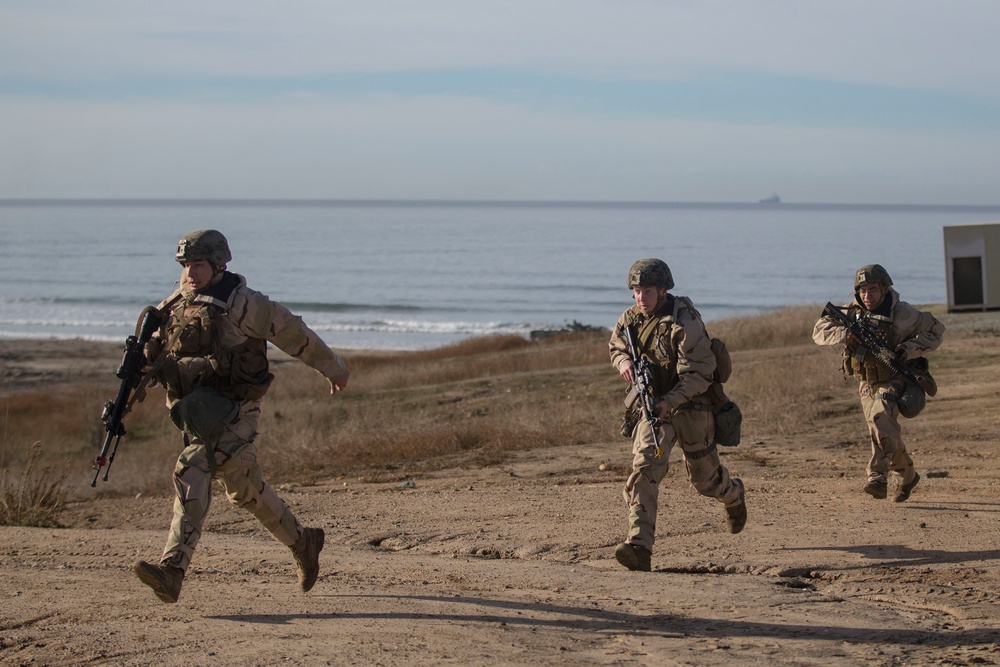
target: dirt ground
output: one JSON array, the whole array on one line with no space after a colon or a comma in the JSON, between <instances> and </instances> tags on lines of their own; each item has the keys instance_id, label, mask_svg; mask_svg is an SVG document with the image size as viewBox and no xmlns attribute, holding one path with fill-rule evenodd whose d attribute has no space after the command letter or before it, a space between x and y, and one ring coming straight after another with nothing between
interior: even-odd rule
<instances>
[{"instance_id":1,"label":"dirt ground","mask_svg":"<svg viewBox=\"0 0 1000 667\"><path fill-rule=\"evenodd\" d=\"M71 505L63 529L0 527L0 664L9 665L567 665L1000 665L1000 505L998 435L999 314L946 317L948 357L935 373L942 390L921 416L902 425L922 480L908 502L876 501L860 492L868 454L860 411L849 387L832 399L828 416L805 435L754 434L738 448L723 450L723 462L747 484L750 522L739 536L726 533L722 507L690 489L678 464L662 485L658 540L651 574L625 571L613 558L613 548L624 536L626 514L621 495L629 446L626 441L518 452L503 466L480 469L450 468L399 483L330 480L314 486L282 486L280 492L306 524L323 526L327 534L319 581L308 595L298 591L290 553L219 495L178 604L163 604L129 572L132 560L158 558L171 512L169 498L106 498ZM25 381L53 382L44 344L3 342L4 356ZM105 351L94 371L108 372Z\"/></svg>"}]
</instances>

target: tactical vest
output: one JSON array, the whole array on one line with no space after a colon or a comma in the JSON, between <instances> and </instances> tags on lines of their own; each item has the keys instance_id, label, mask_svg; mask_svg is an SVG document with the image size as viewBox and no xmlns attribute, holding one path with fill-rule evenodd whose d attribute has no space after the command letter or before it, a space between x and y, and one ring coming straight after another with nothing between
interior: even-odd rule
<instances>
[{"instance_id":1,"label":"tactical vest","mask_svg":"<svg viewBox=\"0 0 1000 667\"><path fill-rule=\"evenodd\" d=\"M161 339L166 345L166 356L163 363L161 375L169 394L179 399L198 387L209 386L226 396L242 400L257 400L265 394L274 376L269 372L265 340L250 337L236 347L224 348L222 342L221 320L228 313L229 299L241 283L235 275L226 273L222 281L204 292L184 296L172 309L161 333Z\"/></svg>"},{"instance_id":2,"label":"tactical vest","mask_svg":"<svg viewBox=\"0 0 1000 667\"><path fill-rule=\"evenodd\" d=\"M863 382L870 384L885 382L896 376L894 372L876 359L874 353L869 353L868 349L849 342L845 347L843 364L844 372L853 376ZM897 343L897 333L890 316L872 312L862 316L862 325L870 328L878 338L894 349ZM851 306L846 314L854 320L859 310L858 306Z\"/></svg>"},{"instance_id":3,"label":"tactical vest","mask_svg":"<svg viewBox=\"0 0 1000 667\"><path fill-rule=\"evenodd\" d=\"M640 354L652 361L653 387L654 396L665 396L677 383L679 378L677 373L678 357L672 341L677 315L682 301L671 295L668 301L657 315L647 316L636 308L633 318L624 324L636 326L637 335L637 345Z\"/></svg>"}]
</instances>

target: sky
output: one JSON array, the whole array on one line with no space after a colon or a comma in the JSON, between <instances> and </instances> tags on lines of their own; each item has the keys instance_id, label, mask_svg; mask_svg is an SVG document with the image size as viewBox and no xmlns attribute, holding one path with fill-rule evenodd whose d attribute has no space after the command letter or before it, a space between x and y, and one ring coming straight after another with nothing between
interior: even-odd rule
<instances>
[{"instance_id":1,"label":"sky","mask_svg":"<svg viewBox=\"0 0 1000 667\"><path fill-rule=\"evenodd\" d=\"M573 0L271 1L5 0L0 6L0 198L209 198L752 202L778 193L784 202L1000 205L1000 3L995 0L841 0L832 3L806 0Z\"/></svg>"}]
</instances>

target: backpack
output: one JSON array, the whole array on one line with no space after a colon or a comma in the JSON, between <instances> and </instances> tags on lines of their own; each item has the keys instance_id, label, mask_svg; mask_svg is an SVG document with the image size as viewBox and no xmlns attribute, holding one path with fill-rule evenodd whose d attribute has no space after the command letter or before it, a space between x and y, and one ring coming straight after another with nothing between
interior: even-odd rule
<instances>
[{"instance_id":1,"label":"backpack","mask_svg":"<svg viewBox=\"0 0 1000 667\"><path fill-rule=\"evenodd\" d=\"M706 393L711 400L711 408L715 418L715 443L722 446L737 446L741 440L741 434L742 414L739 406L726 395L722 385L730 378L732 371L732 361L725 344L720 338L711 338L711 348L716 360L717 366L713 376L713 381Z\"/></svg>"}]
</instances>

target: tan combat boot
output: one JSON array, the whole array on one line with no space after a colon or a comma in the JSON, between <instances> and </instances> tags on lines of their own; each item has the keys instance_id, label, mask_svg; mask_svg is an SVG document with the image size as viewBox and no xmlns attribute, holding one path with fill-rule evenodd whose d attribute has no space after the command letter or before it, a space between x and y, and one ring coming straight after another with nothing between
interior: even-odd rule
<instances>
[{"instance_id":1,"label":"tan combat boot","mask_svg":"<svg viewBox=\"0 0 1000 667\"><path fill-rule=\"evenodd\" d=\"M904 502L909 498L912 491L914 489L921 479L919 473L915 473L914 477L909 483L901 485L898 492L894 498L894 502Z\"/></svg>"},{"instance_id":2,"label":"tan combat boot","mask_svg":"<svg viewBox=\"0 0 1000 667\"><path fill-rule=\"evenodd\" d=\"M319 571L319 554L324 545L325 534L322 528L304 528L298 540L290 547L297 565L297 574L300 587L303 592L309 591L314 585L317 579Z\"/></svg>"},{"instance_id":3,"label":"tan combat boot","mask_svg":"<svg viewBox=\"0 0 1000 667\"><path fill-rule=\"evenodd\" d=\"M864 492L876 499L885 499L887 496L887 485L886 481L879 479L872 479L865 484L862 490Z\"/></svg>"},{"instance_id":4,"label":"tan combat boot","mask_svg":"<svg viewBox=\"0 0 1000 667\"><path fill-rule=\"evenodd\" d=\"M133 565L133 571L141 582L151 587L159 599L168 603L175 603L178 599L185 573L182 569L167 563L153 564L140 560Z\"/></svg>"},{"instance_id":5,"label":"tan combat boot","mask_svg":"<svg viewBox=\"0 0 1000 667\"><path fill-rule=\"evenodd\" d=\"M647 572L651 571L651 551L645 547L624 542L619 544L615 551L616 560L622 565L630 570Z\"/></svg>"},{"instance_id":6,"label":"tan combat boot","mask_svg":"<svg viewBox=\"0 0 1000 667\"><path fill-rule=\"evenodd\" d=\"M740 493L739 504L726 508L726 522L728 531L732 534L736 534L742 531L747 521L747 509L745 501L745 487L742 481L738 477L732 480L740 485Z\"/></svg>"}]
</instances>

